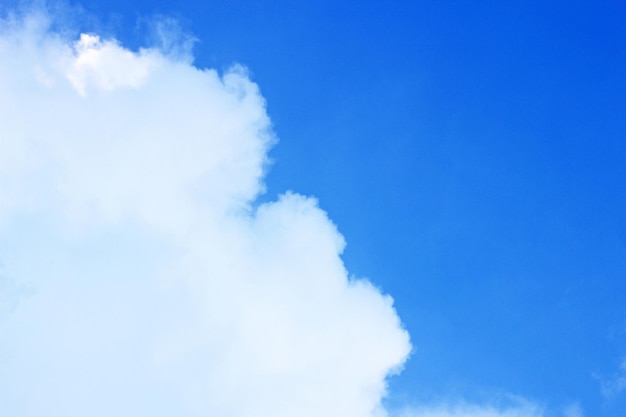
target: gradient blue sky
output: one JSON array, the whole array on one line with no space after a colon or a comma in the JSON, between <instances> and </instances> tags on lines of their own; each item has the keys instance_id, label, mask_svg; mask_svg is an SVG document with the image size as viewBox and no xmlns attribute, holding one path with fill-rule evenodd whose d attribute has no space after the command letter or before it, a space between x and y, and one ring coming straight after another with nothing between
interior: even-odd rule
<instances>
[{"instance_id":1,"label":"gradient blue sky","mask_svg":"<svg viewBox=\"0 0 626 417\"><path fill-rule=\"evenodd\" d=\"M117 37L126 47L135 48L150 42L146 21L157 15L175 17L184 31L198 38L194 48L195 66L224 69L236 62L248 66L252 80L259 84L280 143L269 153L273 161L264 200L288 190L315 196L349 243L342 258L353 274L367 277L395 298L395 305L416 349L401 375L392 378L388 402L390 408L454 398L477 402L502 393L519 395L546 406L554 414L574 403L588 416L617 416L626 414L626 383L607 394L626 374L620 367L626 356L626 68L626 4L622 1L450 1L446 2L156 1L83 0L80 4L93 18L84 27ZM15 6L15 2L0 1L3 10Z\"/></svg>"}]
</instances>

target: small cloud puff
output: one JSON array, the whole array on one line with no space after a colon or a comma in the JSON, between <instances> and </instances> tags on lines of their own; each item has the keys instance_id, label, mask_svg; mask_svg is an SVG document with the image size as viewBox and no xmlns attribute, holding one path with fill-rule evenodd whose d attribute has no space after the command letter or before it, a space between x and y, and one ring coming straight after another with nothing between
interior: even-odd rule
<instances>
[{"instance_id":1,"label":"small cloud puff","mask_svg":"<svg viewBox=\"0 0 626 417\"><path fill-rule=\"evenodd\" d=\"M81 34L79 39L74 46L74 56L66 73L66 77L81 95L85 95L87 90L90 85L97 89L107 91L123 87L139 88L146 80L150 73L161 64L162 58L156 51L143 50L136 54L121 47L114 41L101 41L97 35Z\"/></svg>"},{"instance_id":2,"label":"small cloud puff","mask_svg":"<svg viewBox=\"0 0 626 417\"><path fill-rule=\"evenodd\" d=\"M531 404L502 408L489 405L461 404L463 405L442 405L430 407L424 407L403 413L400 417L540 417L544 416L543 410L535 405Z\"/></svg>"}]
</instances>

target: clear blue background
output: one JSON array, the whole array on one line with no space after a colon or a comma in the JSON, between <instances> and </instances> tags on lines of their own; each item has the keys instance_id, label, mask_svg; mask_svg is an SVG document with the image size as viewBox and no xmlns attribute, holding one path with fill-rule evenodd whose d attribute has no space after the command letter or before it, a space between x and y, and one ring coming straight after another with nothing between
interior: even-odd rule
<instances>
[{"instance_id":1,"label":"clear blue background","mask_svg":"<svg viewBox=\"0 0 626 417\"><path fill-rule=\"evenodd\" d=\"M602 381L615 377L626 352L626 9L625 1L418 1L414 2L260 1L85 1L81 3L92 17L76 16L87 28L114 35L133 49L150 41L145 18L160 14L178 18L183 28L200 39L194 48L197 66L224 69L236 61L248 66L268 102L268 109L281 142L271 153L274 163L267 179L267 200L289 189L316 196L349 242L344 258L350 272L368 277L395 298L397 309L411 335L416 349L404 372L393 380L389 406L453 397L479 401L501 392L520 394L556 410L571 402L579 402L586 415L615 416L626 414L626 392L610 400L601 396Z\"/></svg>"}]
</instances>

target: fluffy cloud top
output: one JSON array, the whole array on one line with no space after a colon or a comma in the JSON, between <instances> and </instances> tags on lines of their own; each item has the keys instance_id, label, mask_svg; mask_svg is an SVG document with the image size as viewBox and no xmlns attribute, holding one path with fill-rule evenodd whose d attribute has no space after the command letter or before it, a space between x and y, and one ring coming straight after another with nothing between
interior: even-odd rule
<instances>
[{"instance_id":1,"label":"fluffy cloud top","mask_svg":"<svg viewBox=\"0 0 626 417\"><path fill-rule=\"evenodd\" d=\"M254 205L262 190L268 149L275 141L262 95L243 69L236 67L222 75L152 49L130 51L115 41L87 33L74 40L50 31L45 16L0 21L0 259L4 267L0 288L0 402L3 416L78 416L365 417L386 415L380 404L386 390L386 378L403 364L410 350L409 338L392 307L392 300L365 280L350 278L341 261L344 240L314 199L289 192L270 204Z\"/></svg>"}]
</instances>

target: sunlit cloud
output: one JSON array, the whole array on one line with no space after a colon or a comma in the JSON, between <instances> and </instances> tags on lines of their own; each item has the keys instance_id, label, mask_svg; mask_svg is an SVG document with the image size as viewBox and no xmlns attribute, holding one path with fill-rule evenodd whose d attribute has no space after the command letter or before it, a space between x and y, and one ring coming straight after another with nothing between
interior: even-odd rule
<instances>
[{"instance_id":1,"label":"sunlit cloud","mask_svg":"<svg viewBox=\"0 0 626 417\"><path fill-rule=\"evenodd\" d=\"M183 36L170 20L161 18L153 26L156 46L131 50L115 39L91 33L51 30L63 26L63 20L40 11L0 20L0 402L9 416L70 416L377 417L539 417L544 409L522 399L506 406L445 401L433 406L413 407L401 413L388 412L381 404L387 393L387 379L401 370L413 347L394 308L393 299L366 279L352 276L341 261L345 240L315 199L290 191L261 204L269 151L277 142L262 94L243 66L236 65L224 72L194 66L190 50L194 38ZM568 417L580 417L575 406L564 413Z\"/></svg>"},{"instance_id":2,"label":"sunlit cloud","mask_svg":"<svg viewBox=\"0 0 626 417\"><path fill-rule=\"evenodd\" d=\"M188 58L151 48L131 51L116 41L90 33L72 37L50 30L51 18L41 13L1 21L0 42L0 257L4 266L2 292L0 331L0 400L7 415L16 416L290 416L384 416L381 400L386 394L386 379L403 366L412 346L393 307L393 300L366 280L350 276L340 258L345 241L315 199L289 192L266 204L256 204L268 164L267 152L276 141L261 93L244 68L236 66L224 73L192 66Z\"/></svg>"}]
</instances>

